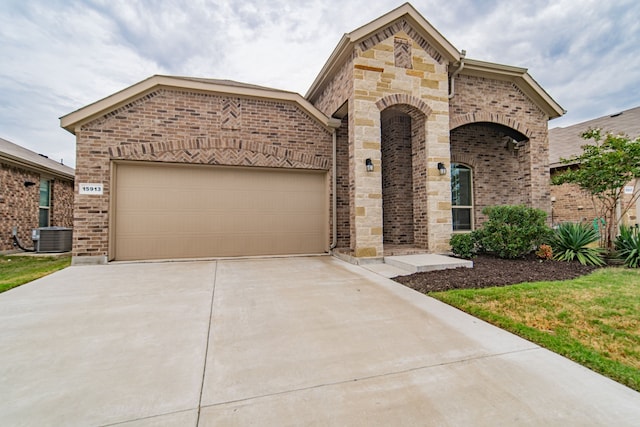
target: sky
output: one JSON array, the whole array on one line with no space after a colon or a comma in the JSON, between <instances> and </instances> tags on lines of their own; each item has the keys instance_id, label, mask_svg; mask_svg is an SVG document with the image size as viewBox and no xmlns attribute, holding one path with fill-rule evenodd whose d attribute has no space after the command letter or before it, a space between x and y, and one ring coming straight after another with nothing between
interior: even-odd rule
<instances>
[{"instance_id":1,"label":"sky","mask_svg":"<svg viewBox=\"0 0 640 427\"><path fill-rule=\"evenodd\" d=\"M156 74L227 79L297 92L304 95L344 33L350 32L401 5L402 1L376 0L36 0L1 0L0 5L0 137L75 167L75 136L60 127L59 118ZM468 58L528 68L531 76L568 112L564 116L549 122L549 127L566 126L640 106L640 2L632 0L415 0L410 3L458 50L466 49Z\"/></svg>"}]
</instances>

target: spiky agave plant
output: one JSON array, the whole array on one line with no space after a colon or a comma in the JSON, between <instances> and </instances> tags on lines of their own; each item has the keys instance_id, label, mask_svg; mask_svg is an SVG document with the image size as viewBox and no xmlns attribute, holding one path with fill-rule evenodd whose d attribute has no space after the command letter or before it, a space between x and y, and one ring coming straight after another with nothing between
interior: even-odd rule
<instances>
[{"instance_id":1,"label":"spiky agave plant","mask_svg":"<svg viewBox=\"0 0 640 427\"><path fill-rule=\"evenodd\" d=\"M579 223L562 223L557 229L554 237L552 240L552 246L554 255L554 259L562 261L572 261L576 260L584 265L589 265L600 266L605 264L602 258L603 251L602 248L587 246L599 240L599 234L592 226Z\"/></svg>"},{"instance_id":2,"label":"spiky agave plant","mask_svg":"<svg viewBox=\"0 0 640 427\"><path fill-rule=\"evenodd\" d=\"M624 261L625 266L632 268L638 268L640 265L640 234L638 228L622 225L620 228L620 234L615 241L615 247L618 252L618 254Z\"/></svg>"}]
</instances>

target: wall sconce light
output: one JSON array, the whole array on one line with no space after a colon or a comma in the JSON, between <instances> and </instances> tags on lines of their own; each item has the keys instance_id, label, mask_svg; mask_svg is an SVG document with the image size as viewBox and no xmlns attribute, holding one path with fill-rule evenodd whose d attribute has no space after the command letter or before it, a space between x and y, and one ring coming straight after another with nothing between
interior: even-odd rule
<instances>
[{"instance_id":1,"label":"wall sconce light","mask_svg":"<svg viewBox=\"0 0 640 427\"><path fill-rule=\"evenodd\" d=\"M447 170L444 164L445 163L440 162L437 164L437 168L440 174L441 175L445 175L447 172Z\"/></svg>"},{"instance_id":2,"label":"wall sconce light","mask_svg":"<svg viewBox=\"0 0 640 427\"><path fill-rule=\"evenodd\" d=\"M35 182L29 181L25 181L24 184L25 187L30 187L35 185Z\"/></svg>"},{"instance_id":3,"label":"wall sconce light","mask_svg":"<svg viewBox=\"0 0 640 427\"><path fill-rule=\"evenodd\" d=\"M366 168L367 172L371 172L374 171L374 166L372 162L371 158L367 158L365 161Z\"/></svg>"}]
</instances>

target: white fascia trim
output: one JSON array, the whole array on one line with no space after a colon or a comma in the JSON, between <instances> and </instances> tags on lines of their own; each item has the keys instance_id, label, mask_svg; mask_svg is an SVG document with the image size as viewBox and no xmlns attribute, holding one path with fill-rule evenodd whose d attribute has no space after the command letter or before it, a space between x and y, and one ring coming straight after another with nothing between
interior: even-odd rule
<instances>
[{"instance_id":1,"label":"white fascia trim","mask_svg":"<svg viewBox=\"0 0 640 427\"><path fill-rule=\"evenodd\" d=\"M68 131L75 134L76 128L102 115L114 110L159 87L190 90L252 98L290 102L296 104L304 111L328 128L337 127L334 119L330 119L299 94L292 92L235 86L184 79L173 77L156 75L96 102L60 118L61 126Z\"/></svg>"},{"instance_id":2,"label":"white fascia trim","mask_svg":"<svg viewBox=\"0 0 640 427\"><path fill-rule=\"evenodd\" d=\"M471 59L465 59L465 67L460 74L469 75L509 81L514 83L537 104L551 119L559 117L563 115L565 111L531 76L526 68L488 62Z\"/></svg>"}]
</instances>

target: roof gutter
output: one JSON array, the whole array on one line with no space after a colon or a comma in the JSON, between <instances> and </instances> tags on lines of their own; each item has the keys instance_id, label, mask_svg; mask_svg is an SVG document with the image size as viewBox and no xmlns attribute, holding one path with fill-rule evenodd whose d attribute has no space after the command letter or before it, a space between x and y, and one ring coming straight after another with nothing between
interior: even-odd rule
<instances>
[{"instance_id":1,"label":"roof gutter","mask_svg":"<svg viewBox=\"0 0 640 427\"><path fill-rule=\"evenodd\" d=\"M466 54L466 50L463 49L461 52L460 57L459 65L457 69L453 72L450 78L449 90L448 99L452 99L455 95L455 79L458 74L463 70L465 63L464 65L464 61Z\"/></svg>"},{"instance_id":2,"label":"roof gutter","mask_svg":"<svg viewBox=\"0 0 640 427\"><path fill-rule=\"evenodd\" d=\"M74 175L48 168L48 167L32 162L28 160L15 157L6 153L0 153L0 161L5 161L12 164L22 168L26 168L42 174L49 175L55 178L59 178L73 181L76 177Z\"/></svg>"}]
</instances>

